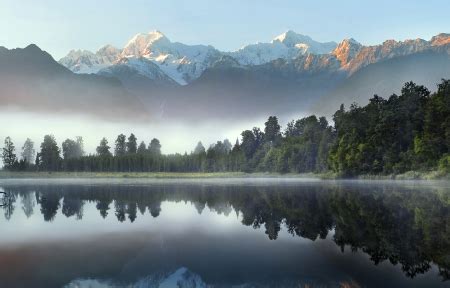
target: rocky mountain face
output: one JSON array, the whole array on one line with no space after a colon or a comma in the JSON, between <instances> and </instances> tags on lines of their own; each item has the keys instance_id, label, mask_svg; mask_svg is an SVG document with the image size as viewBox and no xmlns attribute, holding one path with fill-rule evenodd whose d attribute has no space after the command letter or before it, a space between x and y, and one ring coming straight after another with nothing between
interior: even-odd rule
<instances>
[{"instance_id":1,"label":"rocky mountain face","mask_svg":"<svg viewBox=\"0 0 450 288\"><path fill-rule=\"evenodd\" d=\"M437 49L432 49L412 54L388 59L372 64L366 66L339 82L336 86L325 93L317 99L317 103L310 109L321 115L332 115L340 104L344 103L347 106L353 103L357 103L361 105L367 104L367 100L375 94L384 98L387 98L395 93L399 94L404 83L411 81L426 87L431 91L435 91L438 83L440 83L442 78L446 79L450 79L450 47L445 51L444 46Z\"/></svg>"}]
</instances>

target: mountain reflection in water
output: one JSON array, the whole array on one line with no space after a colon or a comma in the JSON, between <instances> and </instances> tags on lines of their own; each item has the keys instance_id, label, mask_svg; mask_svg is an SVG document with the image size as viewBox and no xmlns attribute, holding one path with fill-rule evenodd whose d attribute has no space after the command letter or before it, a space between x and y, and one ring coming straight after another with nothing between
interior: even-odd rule
<instances>
[{"instance_id":1,"label":"mountain reflection in water","mask_svg":"<svg viewBox=\"0 0 450 288\"><path fill-rule=\"evenodd\" d=\"M0 220L3 230L0 240L0 287L114 287L169 287L174 283L180 287L225 287L243 285L242 287L290 287L319 286L323 287L410 286L436 287L448 285L450 276L450 188L446 185L405 185L390 183L369 184L362 182L237 183L232 184L194 181L184 183L159 181L146 184L69 183L51 184L24 182L0 183L0 191L9 194L9 204L0 208L4 215Z\"/></svg>"}]
</instances>

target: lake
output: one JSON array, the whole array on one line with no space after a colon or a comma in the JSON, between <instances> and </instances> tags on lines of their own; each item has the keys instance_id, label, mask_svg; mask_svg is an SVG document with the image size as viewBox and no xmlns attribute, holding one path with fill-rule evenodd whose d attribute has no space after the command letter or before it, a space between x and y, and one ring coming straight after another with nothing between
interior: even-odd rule
<instances>
[{"instance_id":1,"label":"lake","mask_svg":"<svg viewBox=\"0 0 450 288\"><path fill-rule=\"evenodd\" d=\"M0 180L0 251L0 287L356 287L450 287L450 186L449 182L381 181L325 181L309 179L244 179L192 180L77 179L57 180Z\"/></svg>"}]
</instances>

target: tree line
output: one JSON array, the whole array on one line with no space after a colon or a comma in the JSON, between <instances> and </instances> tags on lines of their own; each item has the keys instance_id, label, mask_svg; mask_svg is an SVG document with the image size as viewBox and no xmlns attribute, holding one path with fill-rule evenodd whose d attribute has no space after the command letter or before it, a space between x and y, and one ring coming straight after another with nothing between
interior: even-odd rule
<instances>
[{"instance_id":1,"label":"tree line","mask_svg":"<svg viewBox=\"0 0 450 288\"><path fill-rule=\"evenodd\" d=\"M331 171L343 176L354 176L362 174L379 174L402 173L408 171L426 171L438 169L450 173L450 80L442 80L436 92L432 93L425 87L411 82L405 83L399 95L394 94L387 99L375 95L369 100L369 104L363 107L353 104L346 110L342 104L333 116L333 125L329 124L326 118L313 115L289 122L283 131L276 116L270 116L264 125L263 131L258 126L242 132L233 146L228 139L218 141L206 149L200 141L191 153L162 155L160 141L155 138L147 145L143 140L138 144L137 138L133 133L128 136L122 134L118 135L112 148L106 138L101 139L95 154L86 155L84 151L83 138L65 139L60 148L52 135L46 135L41 143L39 152L35 153L33 140L27 139L22 149L20 159L16 154L14 145L10 137L6 137L2 155L5 169L23 171L70 171L103 172L111 171L126 172L223 172L227 171L297 173L313 172L317 173Z\"/></svg>"}]
</instances>

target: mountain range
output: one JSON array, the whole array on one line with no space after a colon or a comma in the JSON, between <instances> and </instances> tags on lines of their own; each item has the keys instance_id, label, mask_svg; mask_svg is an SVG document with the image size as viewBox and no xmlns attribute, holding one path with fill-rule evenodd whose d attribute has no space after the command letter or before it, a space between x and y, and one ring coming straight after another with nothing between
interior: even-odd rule
<instances>
[{"instance_id":1,"label":"mountain range","mask_svg":"<svg viewBox=\"0 0 450 288\"><path fill-rule=\"evenodd\" d=\"M176 42L171 42L161 31L153 31L147 34L142 33L136 35L130 39L124 48L120 49L107 45L94 52L83 50L73 50L58 62L75 72L80 73L113 73L115 65L125 65L134 69L152 80L174 81L180 85L186 85L200 77L205 70L213 66L225 56L230 56L241 66L261 65L277 59L292 59L307 53L321 54L330 53L338 45L334 42L320 43L307 36L301 35L289 30L268 43L259 43L245 46L235 52L222 52L211 46L201 45L187 45ZM168 77L160 77L164 74Z\"/></svg>"},{"instance_id":2,"label":"mountain range","mask_svg":"<svg viewBox=\"0 0 450 288\"><path fill-rule=\"evenodd\" d=\"M21 49L0 49L0 74L4 75L0 81L5 81L0 90L0 104L39 107L50 106L58 109L79 111L99 115L150 116L154 118L199 120L210 117L239 119L257 115L321 113L330 116L340 103L350 104L354 101L364 104L374 93L386 97L399 90L404 82L412 80L433 90L441 78L450 78L450 34L441 33L428 40L419 39L400 41L388 40L378 45L366 46L351 38L339 42L318 42L307 36L288 31L276 37L271 42L251 44L231 52L220 51L209 45L188 45L171 41L160 31L134 35L122 49L107 45L94 52L74 49L56 63L51 56L34 45Z\"/></svg>"}]
</instances>

